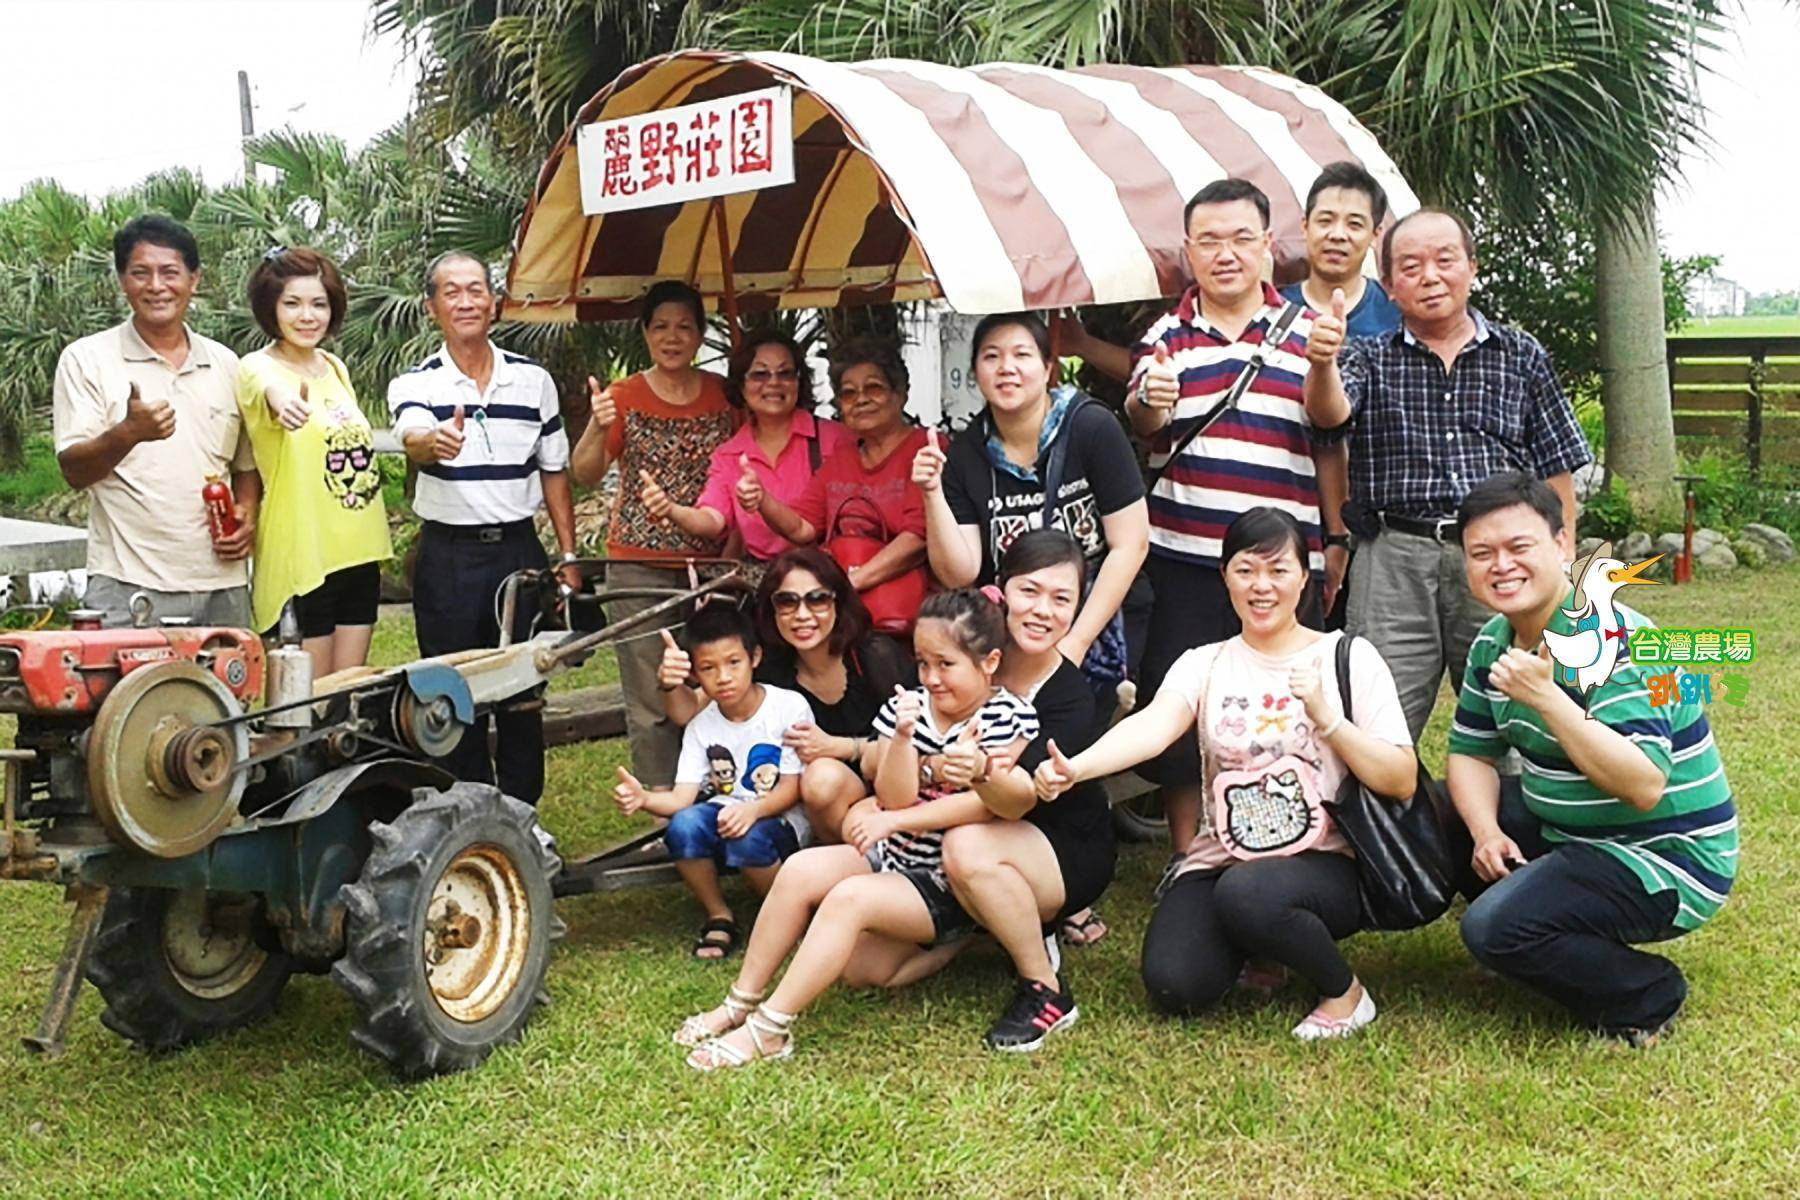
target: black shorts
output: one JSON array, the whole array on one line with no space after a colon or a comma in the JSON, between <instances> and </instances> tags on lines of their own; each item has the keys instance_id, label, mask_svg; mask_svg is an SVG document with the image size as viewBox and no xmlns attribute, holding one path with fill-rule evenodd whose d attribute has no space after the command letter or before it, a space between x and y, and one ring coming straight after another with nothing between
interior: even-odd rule
<instances>
[{"instance_id":1,"label":"black shorts","mask_svg":"<svg viewBox=\"0 0 1800 1200\"><path fill-rule=\"evenodd\" d=\"M295 610L303 638L329 637L340 626L372 626L376 621L380 590L380 564L373 562L345 568L328 575L318 588L294 599Z\"/></svg>"},{"instance_id":2,"label":"black shorts","mask_svg":"<svg viewBox=\"0 0 1800 1200\"><path fill-rule=\"evenodd\" d=\"M933 938L926 948L955 942L971 934L976 927L975 922L953 894L941 869L897 868L885 866L876 849L865 855L874 872L893 874L911 883L924 903L933 924Z\"/></svg>"}]
</instances>

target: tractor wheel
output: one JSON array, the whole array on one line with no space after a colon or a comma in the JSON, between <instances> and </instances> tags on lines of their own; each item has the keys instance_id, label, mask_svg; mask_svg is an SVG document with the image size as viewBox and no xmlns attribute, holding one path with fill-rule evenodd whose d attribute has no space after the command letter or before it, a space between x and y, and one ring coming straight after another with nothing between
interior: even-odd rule
<instances>
[{"instance_id":1,"label":"tractor wheel","mask_svg":"<svg viewBox=\"0 0 1800 1200\"><path fill-rule=\"evenodd\" d=\"M1115 800L1111 809L1115 833L1120 841L1131 843L1167 842L1169 836L1167 818L1165 813L1160 789L1150 788L1142 791L1135 790Z\"/></svg>"},{"instance_id":2,"label":"tractor wheel","mask_svg":"<svg viewBox=\"0 0 1800 1200\"><path fill-rule=\"evenodd\" d=\"M253 895L203 891L116 887L111 890L85 973L106 1001L101 1022L116 1033L153 1052L171 1051L268 1017L293 967L288 956L262 948L263 903Z\"/></svg>"},{"instance_id":3,"label":"tractor wheel","mask_svg":"<svg viewBox=\"0 0 1800 1200\"><path fill-rule=\"evenodd\" d=\"M543 986L552 941L562 936L563 926L552 910L550 880L561 864L537 836L534 810L489 786L464 782L442 792L423 788L391 824L371 823L372 850L358 880L340 892L347 910L346 949L331 974L356 1005L359 1016L352 1040L409 1080L449 1073L477 1066L495 1047L515 1040L538 1008L549 1001Z\"/></svg>"}]
</instances>

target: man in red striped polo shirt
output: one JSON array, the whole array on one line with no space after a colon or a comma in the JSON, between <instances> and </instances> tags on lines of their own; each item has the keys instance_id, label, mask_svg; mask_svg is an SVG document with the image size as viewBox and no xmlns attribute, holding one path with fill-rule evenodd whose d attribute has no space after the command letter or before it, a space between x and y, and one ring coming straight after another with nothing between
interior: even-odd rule
<instances>
[{"instance_id":1,"label":"man in red striped polo shirt","mask_svg":"<svg viewBox=\"0 0 1800 1200\"><path fill-rule=\"evenodd\" d=\"M1125 407L1134 432L1151 450L1151 467L1163 469L1149 496L1151 531L1146 569L1155 595L1142 670L1142 688L1152 694L1173 662L1192 647L1228 639L1240 630L1224 584L1219 557L1224 530L1238 515L1263 504L1290 512L1307 533L1312 584L1301 605L1302 622L1321 629L1323 572L1321 501L1302 389L1309 365L1305 351L1314 313L1302 311L1278 344L1267 347L1261 367L1234 408L1183 445L1183 436L1214 412L1281 318L1287 303L1261 277L1271 243L1268 197L1248 180L1229 178L1207 185L1188 202L1184 216L1186 256L1195 281L1172 310L1154 323L1133 348L1133 370ZM1195 739L1184 738L1139 771L1161 785L1173 846L1180 852L1194 838L1201 795ZM1342 496L1327 498L1326 512L1337 513Z\"/></svg>"}]
</instances>

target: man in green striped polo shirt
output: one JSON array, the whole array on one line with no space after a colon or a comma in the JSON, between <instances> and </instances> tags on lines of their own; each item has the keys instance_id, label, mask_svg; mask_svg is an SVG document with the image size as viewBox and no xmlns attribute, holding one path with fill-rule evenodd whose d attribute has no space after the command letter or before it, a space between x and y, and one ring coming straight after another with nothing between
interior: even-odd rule
<instances>
[{"instance_id":1,"label":"man in green striped polo shirt","mask_svg":"<svg viewBox=\"0 0 1800 1200\"><path fill-rule=\"evenodd\" d=\"M1458 514L1471 594L1500 614L1486 623L1471 649L1450 739L1447 775L1451 795L1473 838L1473 872L1490 885L1475 898L1462 921L1463 939L1479 962L1560 1002L1588 1027L1638 1046L1647 1045L1670 1024L1686 996L1686 982L1675 964L1632 945L1671 939L1699 927L1722 906L1736 872L1737 814L1702 706L1675 702L1653 708L1643 670L1623 654L1616 672L1585 695L1557 681L1557 670L1542 643L1545 629L1572 635L1577 627L1565 610L1576 604L1567 574L1572 548L1561 501L1547 485L1526 475L1504 472L1472 488ZM1523 759L1520 796L1526 812L1501 814L1501 781L1493 764L1511 746ZM1598 612L1602 637L1624 638L1650 621L1620 604Z\"/></svg>"}]
</instances>

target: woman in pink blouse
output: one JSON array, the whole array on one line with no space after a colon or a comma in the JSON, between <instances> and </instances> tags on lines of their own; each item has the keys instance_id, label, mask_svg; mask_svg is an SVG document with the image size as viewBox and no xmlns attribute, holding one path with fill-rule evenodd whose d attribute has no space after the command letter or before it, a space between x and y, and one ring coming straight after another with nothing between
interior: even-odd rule
<instances>
[{"instance_id":1,"label":"woman in pink blouse","mask_svg":"<svg viewBox=\"0 0 1800 1200\"><path fill-rule=\"evenodd\" d=\"M787 334L771 329L749 334L730 360L727 395L736 406L747 411L749 421L712 453L706 485L692 506L674 504L649 476L640 480L650 514L674 523L692 538L710 542L736 532L748 557L764 564L790 548L793 543L769 527L761 515L739 503L740 486L752 479L771 496L790 502L802 493L821 463L838 449L854 445L854 437L838 422L814 417L810 378L799 345Z\"/></svg>"}]
</instances>

